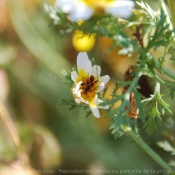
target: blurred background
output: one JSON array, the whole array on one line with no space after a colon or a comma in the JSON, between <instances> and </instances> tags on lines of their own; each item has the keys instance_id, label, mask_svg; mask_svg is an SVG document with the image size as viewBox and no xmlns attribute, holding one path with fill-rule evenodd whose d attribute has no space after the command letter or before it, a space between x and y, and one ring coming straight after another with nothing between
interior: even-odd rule
<instances>
[{"instance_id":1,"label":"blurred background","mask_svg":"<svg viewBox=\"0 0 175 175\"><path fill-rule=\"evenodd\" d=\"M76 62L76 58L79 51L87 51L90 59L94 58L96 63L101 65L102 69L102 76L107 74L112 78L108 84L109 88L107 94L107 99L114 85L117 80L123 80L123 76L125 71L129 65L135 64L136 60L134 56L130 58L123 56L118 56L117 51L107 52L111 42L108 38L101 38L95 41L94 38L85 37L80 42L75 39L79 33L72 33L62 38L59 37L57 27L51 25L51 20L44 10L44 3L53 5L55 0L0 0L0 117L0 175L11 174L25 175L42 174L64 174L61 170L83 170L109 170L110 172L100 172L97 174L114 174L111 170L133 170L138 169L143 170L160 169L160 167L127 136L123 136L115 140L109 129L109 125L110 119L105 117L105 112L99 120L92 116L86 117L85 110L78 108L69 111L69 106L60 105L61 98L71 98L70 88L66 84L60 72L62 69L69 70ZM157 146L156 142L161 140L168 139L174 142L174 123L171 118L165 117L167 125L156 130L155 134L149 136L142 128L143 124L138 120L138 124L142 137L149 145L154 150L167 161L171 160L172 156ZM144 88L142 92L145 96L149 96L152 91L151 85L144 79L139 81ZM158 5L156 1L151 0L147 1L153 9L158 10ZM166 94L165 99L168 95L165 88L161 90ZM169 100L168 103L173 105L173 101ZM123 172L122 174L132 174ZM148 172L147 174L157 174ZM75 173L66 173L69 174L77 174ZM89 172L85 174L93 174Z\"/></svg>"}]
</instances>

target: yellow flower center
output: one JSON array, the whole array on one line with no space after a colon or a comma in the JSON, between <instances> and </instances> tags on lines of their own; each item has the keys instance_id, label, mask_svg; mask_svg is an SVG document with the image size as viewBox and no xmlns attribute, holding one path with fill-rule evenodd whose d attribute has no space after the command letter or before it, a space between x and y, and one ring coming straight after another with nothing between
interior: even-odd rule
<instances>
[{"instance_id":1,"label":"yellow flower center","mask_svg":"<svg viewBox=\"0 0 175 175\"><path fill-rule=\"evenodd\" d=\"M86 101L92 102L94 100L96 93L95 91L87 91L89 92L82 91L81 94L82 98Z\"/></svg>"},{"instance_id":2,"label":"yellow flower center","mask_svg":"<svg viewBox=\"0 0 175 175\"><path fill-rule=\"evenodd\" d=\"M104 8L108 6L110 6L110 7L114 5L113 3L117 0L79 0L79 2L84 3L88 6L94 9L95 10L95 14L102 15L104 12Z\"/></svg>"},{"instance_id":3,"label":"yellow flower center","mask_svg":"<svg viewBox=\"0 0 175 175\"><path fill-rule=\"evenodd\" d=\"M92 7L93 8L105 7L105 6L110 4L112 2L116 0L80 0L82 1L87 4L87 5Z\"/></svg>"},{"instance_id":4,"label":"yellow flower center","mask_svg":"<svg viewBox=\"0 0 175 175\"><path fill-rule=\"evenodd\" d=\"M92 102L94 100L96 93L97 95L96 91L98 87L98 85L99 83L97 78L93 75L87 76L83 76L86 75L84 71L85 70L79 70L79 76L78 80L79 80L78 82L82 81L81 86L80 84L80 89L78 90L82 90L81 93L81 97L86 101Z\"/></svg>"},{"instance_id":5,"label":"yellow flower center","mask_svg":"<svg viewBox=\"0 0 175 175\"><path fill-rule=\"evenodd\" d=\"M88 76L88 74L83 70L85 69L82 69L78 70L78 72L79 76L76 80L77 83L81 81L84 82L85 80Z\"/></svg>"}]
</instances>

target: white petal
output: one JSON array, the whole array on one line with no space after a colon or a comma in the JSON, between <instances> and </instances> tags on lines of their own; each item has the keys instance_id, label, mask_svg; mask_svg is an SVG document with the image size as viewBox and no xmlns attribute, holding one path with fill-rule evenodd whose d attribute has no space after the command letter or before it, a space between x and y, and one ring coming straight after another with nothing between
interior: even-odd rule
<instances>
[{"instance_id":1,"label":"white petal","mask_svg":"<svg viewBox=\"0 0 175 175\"><path fill-rule=\"evenodd\" d=\"M97 106L100 102L101 103L102 100L98 99L97 94L94 99L94 102Z\"/></svg>"},{"instance_id":2,"label":"white petal","mask_svg":"<svg viewBox=\"0 0 175 175\"><path fill-rule=\"evenodd\" d=\"M73 88L72 92L73 94L77 94L77 92L75 88Z\"/></svg>"},{"instance_id":3,"label":"white petal","mask_svg":"<svg viewBox=\"0 0 175 175\"><path fill-rule=\"evenodd\" d=\"M76 71L72 71L71 73L71 77L75 84L76 83L78 83L76 81L78 77L78 75Z\"/></svg>"},{"instance_id":4,"label":"white petal","mask_svg":"<svg viewBox=\"0 0 175 175\"><path fill-rule=\"evenodd\" d=\"M77 95L80 99L81 95L82 90L80 90L80 88L82 81L80 81L80 82L76 84L75 88L73 88L73 94Z\"/></svg>"},{"instance_id":5,"label":"white petal","mask_svg":"<svg viewBox=\"0 0 175 175\"><path fill-rule=\"evenodd\" d=\"M79 104L81 102L80 99L75 98L75 102Z\"/></svg>"},{"instance_id":6,"label":"white petal","mask_svg":"<svg viewBox=\"0 0 175 175\"><path fill-rule=\"evenodd\" d=\"M95 104L97 104L98 106L98 108L105 109L109 109L109 105L104 106L100 106L99 104L103 102L105 102L97 98L95 98Z\"/></svg>"},{"instance_id":7,"label":"white petal","mask_svg":"<svg viewBox=\"0 0 175 175\"><path fill-rule=\"evenodd\" d=\"M100 114L98 109L97 106L93 105L89 105L90 108L93 114L96 118L100 118Z\"/></svg>"},{"instance_id":8,"label":"white petal","mask_svg":"<svg viewBox=\"0 0 175 175\"><path fill-rule=\"evenodd\" d=\"M86 3L76 0L56 0L56 4L62 12L67 13L70 15L68 16L71 21L77 22L81 20L87 20L92 16L94 12L93 8L90 7L86 5Z\"/></svg>"},{"instance_id":9,"label":"white petal","mask_svg":"<svg viewBox=\"0 0 175 175\"><path fill-rule=\"evenodd\" d=\"M94 11L93 9L85 5L81 4L79 4L79 5L74 8L74 9L69 15L70 20L76 22L83 20L86 20L91 19L89 18L93 15Z\"/></svg>"},{"instance_id":10,"label":"white petal","mask_svg":"<svg viewBox=\"0 0 175 175\"><path fill-rule=\"evenodd\" d=\"M107 6L105 9L106 12L109 13L110 13L118 17L123 18L129 18L132 13L132 10L131 10L134 6L134 2L133 2L129 0L119 0L115 2L114 1L113 6Z\"/></svg>"},{"instance_id":11,"label":"white petal","mask_svg":"<svg viewBox=\"0 0 175 175\"><path fill-rule=\"evenodd\" d=\"M81 91L83 90L79 90L79 92L78 90L76 95L80 98L81 98Z\"/></svg>"},{"instance_id":12,"label":"white petal","mask_svg":"<svg viewBox=\"0 0 175 175\"><path fill-rule=\"evenodd\" d=\"M109 105L104 106L100 106L99 104L98 108L103 109L109 109Z\"/></svg>"},{"instance_id":13,"label":"white petal","mask_svg":"<svg viewBox=\"0 0 175 175\"><path fill-rule=\"evenodd\" d=\"M92 68L91 74L95 75L96 77L100 77L101 71L101 67L97 65L94 65Z\"/></svg>"},{"instance_id":14,"label":"white petal","mask_svg":"<svg viewBox=\"0 0 175 175\"><path fill-rule=\"evenodd\" d=\"M97 90L95 91L98 92L99 92L104 89L105 85L103 82L101 83L100 83Z\"/></svg>"},{"instance_id":15,"label":"white petal","mask_svg":"<svg viewBox=\"0 0 175 175\"><path fill-rule=\"evenodd\" d=\"M56 0L56 4L60 9L61 11L65 13L70 13L74 8L75 10L76 5L75 1L69 0Z\"/></svg>"},{"instance_id":16,"label":"white petal","mask_svg":"<svg viewBox=\"0 0 175 175\"><path fill-rule=\"evenodd\" d=\"M86 70L84 71L90 75L92 67L91 62L88 58L88 56L86 52L80 52L77 57L77 66L78 70L83 70L81 69Z\"/></svg>"},{"instance_id":17,"label":"white petal","mask_svg":"<svg viewBox=\"0 0 175 175\"><path fill-rule=\"evenodd\" d=\"M87 61L88 63L89 58L88 60L88 56L86 52L80 52L77 57L77 65L78 71L80 69L84 69L86 64Z\"/></svg>"},{"instance_id":18,"label":"white petal","mask_svg":"<svg viewBox=\"0 0 175 175\"><path fill-rule=\"evenodd\" d=\"M82 98L84 103L89 104L89 101L85 100Z\"/></svg>"},{"instance_id":19,"label":"white petal","mask_svg":"<svg viewBox=\"0 0 175 175\"><path fill-rule=\"evenodd\" d=\"M105 84L109 81L110 77L108 75L104 75L106 76L103 76L99 78L99 82L103 82Z\"/></svg>"}]
</instances>

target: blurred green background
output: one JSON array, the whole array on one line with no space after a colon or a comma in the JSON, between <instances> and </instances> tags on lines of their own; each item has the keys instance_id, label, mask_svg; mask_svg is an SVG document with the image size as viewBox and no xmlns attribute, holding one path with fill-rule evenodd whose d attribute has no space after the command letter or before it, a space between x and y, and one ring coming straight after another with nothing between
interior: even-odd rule
<instances>
[{"instance_id":1,"label":"blurred green background","mask_svg":"<svg viewBox=\"0 0 175 175\"><path fill-rule=\"evenodd\" d=\"M105 118L105 112L99 120L91 116L87 118L84 109L74 109L69 112L69 106L60 105L61 98L71 98L70 88L66 84L60 72L62 69L71 70L72 65L76 63L76 58L79 51L75 49L72 43L72 33L60 39L58 33L58 27L51 25L51 20L46 13L44 9L44 3L54 5L54 0L0 0L0 98L1 102L0 107L0 175L11 174L26 175L30 175L38 173L43 174L65 174L60 170L105 170L97 174L113 174L112 170L118 171L123 170L148 170L151 175L157 174L150 170L158 170L161 168L127 136L124 136L115 140L109 129L109 118ZM108 53L108 47L111 41L105 38L96 41L95 46L88 52L89 58L95 58L96 63L101 65L103 75L108 74L111 78L107 95L108 98L115 81L123 79L123 75L128 66L134 63L135 59L117 55L117 52ZM143 138L149 145L154 150L167 161L171 160L172 156L157 146L155 142L171 137L170 140L174 139L173 121L169 119L169 133L162 127L157 129L154 135L149 136L142 128L142 123L138 120L138 125ZM149 3L154 9L159 9L156 1L150 0ZM152 88L146 85L145 93ZM123 173L121 174L138 174L136 173ZM9 174L8 170L13 170ZM170 105L174 102L169 101ZM109 169L108 173L104 171ZM89 172L84 174L93 174ZM77 174L75 173L66 173L69 174Z\"/></svg>"}]
</instances>

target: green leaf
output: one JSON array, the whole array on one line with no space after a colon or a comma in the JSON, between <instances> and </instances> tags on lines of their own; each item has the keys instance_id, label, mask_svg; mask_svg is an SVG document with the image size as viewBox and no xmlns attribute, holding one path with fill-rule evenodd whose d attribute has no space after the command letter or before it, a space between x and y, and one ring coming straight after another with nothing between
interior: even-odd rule
<instances>
[{"instance_id":1,"label":"green leaf","mask_svg":"<svg viewBox=\"0 0 175 175\"><path fill-rule=\"evenodd\" d=\"M158 95L157 99L162 108L164 109L167 114L172 115L173 115L171 110L168 108L169 106L170 105L165 102L164 101L161 96L163 95L159 94Z\"/></svg>"},{"instance_id":2,"label":"green leaf","mask_svg":"<svg viewBox=\"0 0 175 175\"><path fill-rule=\"evenodd\" d=\"M61 69L61 72L62 76L66 79L66 83L64 84L68 84L71 88L72 87L74 83L71 77L71 71L67 71L63 69L62 71Z\"/></svg>"},{"instance_id":3,"label":"green leaf","mask_svg":"<svg viewBox=\"0 0 175 175\"><path fill-rule=\"evenodd\" d=\"M167 141L166 140L162 141L156 142L158 143L156 144L164 150L168 152L171 152L172 155L175 155L175 148Z\"/></svg>"},{"instance_id":4,"label":"green leaf","mask_svg":"<svg viewBox=\"0 0 175 175\"><path fill-rule=\"evenodd\" d=\"M169 95L171 98L172 100L174 98L175 94L174 95L175 89L175 82L165 81L165 83L167 87L169 90Z\"/></svg>"},{"instance_id":5,"label":"green leaf","mask_svg":"<svg viewBox=\"0 0 175 175\"><path fill-rule=\"evenodd\" d=\"M112 105L123 98L123 95L117 95L116 97L110 100L106 100L106 101L100 104L103 106L108 105Z\"/></svg>"},{"instance_id":6,"label":"green leaf","mask_svg":"<svg viewBox=\"0 0 175 175\"><path fill-rule=\"evenodd\" d=\"M112 118L112 121L110 125L110 129L112 129L112 134L114 134L115 139L122 136L124 133L123 126L126 125L128 126L129 125L128 118L125 114L125 116L119 115L114 115L116 116Z\"/></svg>"},{"instance_id":7,"label":"green leaf","mask_svg":"<svg viewBox=\"0 0 175 175\"><path fill-rule=\"evenodd\" d=\"M158 123L161 127L162 123L162 120L160 116L160 112L158 110L158 102L154 100L153 101L150 108L147 112L147 113L149 116L146 122L143 127L147 129L146 130L150 136L154 131L156 128L157 130L157 125Z\"/></svg>"},{"instance_id":8,"label":"green leaf","mask_svg":"<svg viewBox=\"0 0 175 175\"><path fill-rule=\"evenodd\" d=\"M90 110L86 112L86 118L90 116L92 113L92 111Z\"/></svg>"},{"instance_id":9,"label":"green leaf","mask_svg":"<svg viewBox=\"0 0 175 175\"><path fill-rule=\"evenodd\" d=\"M142 106L141 99L139 97L139 93L136 89L134 92L134 96L136 101L136 105L139 110L139 115L143 123L144 121L145 123L145 114L143 108L143 104Z\"/></svg>"},{"instance_id":10,"label":"green leaf","mask_svg":"<svg viewBox=\"0 0 175 175\"><path fill-rule=\"evenodd\" d=\"M155 94L154 94L149 98L145 100L144 99L145 104L149 104L148 102L152 103L150 105L149 111L148 109L147 114L149 116L148 119L144 125L144 127L148 133L148 134L152 134L157 127L157 124L161 126L162 125L162 121L161 116L160 117L161 112L159 112L159 108L161 109L162 113L163 116L165 111L168 115L172 115L172 113L170 109L169 110L169 105L163 101L161 93L155 92Z\"/></svg>"},{"instance_id":11,"label":"green leaf","mask_svg":"<svg viewBox=\"0 0 175 175\"><path fill-rule=\"evenodd\" d=\"M143 9L147 12L147 14L150 18L155 19L156 15L156 14L147 3L142 1L140 2L136 1L137 4Z\"/></svg>"},{"instance_id":12,"label":"green leaf","mask_svg":"<svg viewBox=\"0 0 175 175\"><path fill-rule=\"evenodd\" d=\"M162 10L161 9L160 19L156 21L155 26L156 24L155 28L156 26L154 34L150 37L149 42L146 48L148 52L151 48L154 48L155 51L159 46L168 46L169 44L172 40L172 32L174 31L169 31L168 28L169 28L169 24L166 23L166 16Z\"/></svg>"},{"instance_id":13,"label":"green leaf","mask_svg":"<svg viewBox=\"0 0 175 175\"><path fill-rule=\"evenodd\" d=\"M172 46L171 46L168 51L168 52L170 55L171 56L170 59L171 60L175 61L175 48Z\"/></svg>"}]
</instances>

